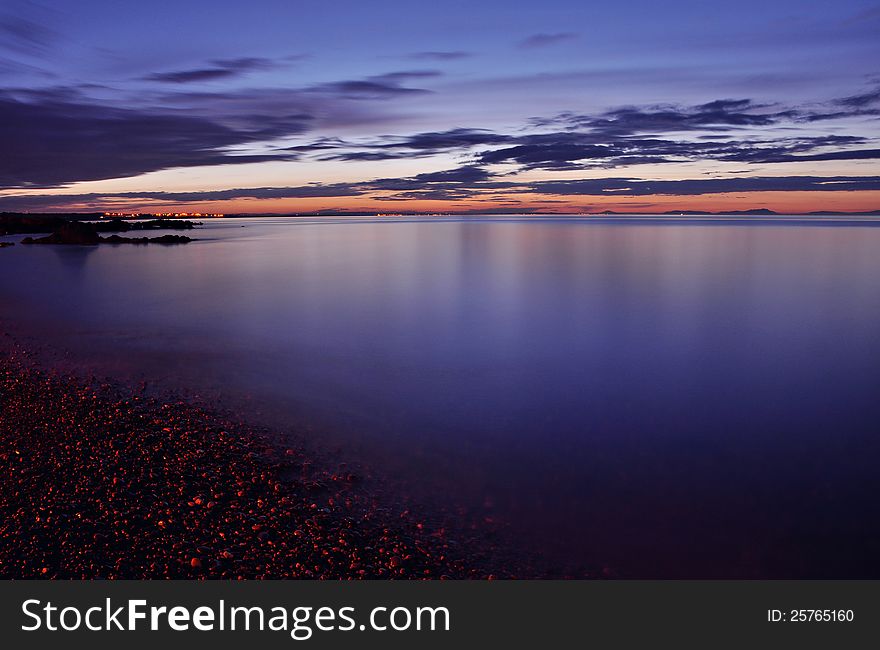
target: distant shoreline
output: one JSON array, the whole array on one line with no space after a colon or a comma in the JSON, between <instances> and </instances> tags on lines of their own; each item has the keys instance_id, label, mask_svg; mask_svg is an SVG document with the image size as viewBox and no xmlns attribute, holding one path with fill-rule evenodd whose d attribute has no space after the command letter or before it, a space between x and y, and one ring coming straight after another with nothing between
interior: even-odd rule
<instances>
[{"instance_id":1,"label":"distant shoreline","mask_svg":"<svg viewBox=\"0 0 880 650\"><path fill-rule=\"evenodd\" d=\"M107 216L103 213L39 212L0 212L0 221L11 217L42 218L58 218L74 220L132 220L136 219L147 220L164 219L169 221L195 218L211 220L220 219L253 218L306 217L310 218L327 217L363 217L384 218L407 217L481 217L493 216L546 217L634 217L638 218L667 217L842 217L852 218L869 217L880 217L880 210L852 212L836 211L813 211L805 213L784 213L762 208L719 212L684 210L672 210L661 212L620 212L612 211L572 213L560 212L447 212L441 213L427 212L386 213L330 211L295 213L232 213L220 215L184 214L178 217L165 214L140 213Z\"/></svg>"}]
</instances>

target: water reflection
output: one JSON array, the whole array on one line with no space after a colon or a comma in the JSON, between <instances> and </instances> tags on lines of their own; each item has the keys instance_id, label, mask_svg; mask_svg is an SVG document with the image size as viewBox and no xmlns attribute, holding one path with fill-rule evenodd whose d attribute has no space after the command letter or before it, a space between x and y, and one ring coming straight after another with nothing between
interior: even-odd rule
<instances>
[{"instance_id":1,"label":"water reflection","mask_svg":"<svg viewBox=\"0 0 880 650\"><path fill-rule=\"evenodd\" d=\"M610 565L624 575L728 576L879 575L877 487L880 356L880 229L864 226L832 225L596 223L561 219L349 220L331 222L274 220L214 223L187 247L97 248L81 258L45 251L0 258L0 294L30 300L87 341L125 351L131 364L186 384L257 396L280 419L305 416L325 435L421 487L427 498L459 500L511 521L518 540L541 547L562 565Z\"/></svg>"}]
</instances>

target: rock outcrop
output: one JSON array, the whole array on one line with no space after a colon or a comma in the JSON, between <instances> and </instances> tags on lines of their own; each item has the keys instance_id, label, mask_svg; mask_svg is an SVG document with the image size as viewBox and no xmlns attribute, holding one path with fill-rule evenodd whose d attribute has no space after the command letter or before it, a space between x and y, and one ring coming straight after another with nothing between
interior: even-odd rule
<instances>
[{"instance_id":1,"label":"rock outcrop","mask_svg":"<svg viewBox=\"0 0 880 650\"><path fill-rule=\"evenodd\" d=\"M106 237L100 237L98 228L90 223L73 221L65 223L50 235L39 238L27 237L22 240L21 244L95 245L103 243L116 244L178 244L191 242L191 238L181 235L165 235L153 238L143 237L137 238L114 235Z\"/></svg>"}]
</instances>

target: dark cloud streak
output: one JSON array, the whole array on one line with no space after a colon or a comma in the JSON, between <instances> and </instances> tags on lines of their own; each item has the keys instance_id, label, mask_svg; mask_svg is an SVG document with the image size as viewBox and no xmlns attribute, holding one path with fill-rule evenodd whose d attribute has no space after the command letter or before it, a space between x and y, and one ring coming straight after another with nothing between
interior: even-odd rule
<instances>
[{"instance_id":1,"label":"dark cloud streak","mask_svg":"<svg viewBox=\"0 0 880 650\"><path fill-rule=\"evenodd\" d=\"M605 197L690 196L727 193L778 192L800 191L829 192L876 191L880 188L880 176L827 176L733 177L704 179L656 180L616 177L520 183L498 180L485 170L471 165L453 169L401 178L387 178L354 183L313 184L303 186L244 188L187 192L142 191L138 192L73 194L69 195L24 195L0 197L0 210L45 210L76 204L92 205L94 210L117 206L120 201L175 203L197 203L243 199L283 199L361 196L383 201L488 199L498 201L498 191L514 191L518 193L562 197L600 196ZM513 198L503 198L510 203Z\"/></svg>"},{"instance_id":2,"label":"dark cloud streak","mask_svg":"<svg viewBox=\"0 0 880 650\"><path fill-rule=\"evenodd\" d=\"M529 187L536 192L565 196L638 196L661 195L689 196L706 194L781 191L880 191L880 176L858 177L836 177L791 176L787 177L749 177L656 181L627 178L613 178L535 182Z\"/></svg>"},{"instance_id":3,"label":"dark cloud streak","mask_svg":"<svg viewBox=\"0 0 880 650\"><path fill-rule=\"evenodd\" d=\"M207 81L237 77L253 71L271 68L278 64L270 59L255 57L245 57L245 58L213 60L210 67L170 72L155 73L144 76L141 80L176 84Z\"/></svg>"},{"instance_id":4,"label":"dark cloud streak","mask_svg":"<svg viewBox=\"0 0 880 650\"><path fill-rule=\"evenodd\" d=\"M126 177L167 168L241 163L293 158L295 154L232 155L229 148L270 137L279 137L304 131L307 123L303 118L271 124L262 120L235 128L196 115L176 113L160 113L55 99L41 102L23 102L0 92L0 139L4 146L4 155L0 157L0 188L49 187L79 181Z\"/></svg>"},{"instance_id":5,"label":"dark cloud streak","mask_svg":"<svg viewBox=\"0 0 880 650\"><path fill-rule=\"evenodd\" d=\"M401 95L428 93L426 89L410 87L401 85L410 81L431 78L441 76L441 72L433 70L415 70L394 72L369 77L365 79L347 80L322 84L311 87L308 91L331 94L350 99L384 99Z\"/></svg>"},{"instance_id":6,"label":"dark cloud streak","mask_svg":"<svg viewBox=\"0 0 880 650\"><path fill-rule=\"evenodd\" d=\"M529 49L546 47L577 38L578 34L571 32L559 32L557 33L539 33L528 37L519 42L518 46L521 48Z\"/></svg>"},{"instance_id":7,"label":"dark cloud streak","mask_svg":"<svg viewBox=\"0 0 880 650\"><path fill-rule=\"evenodd\" d=\"M430 60L443 61L464 59L472 56L472 53L458 50L459 51L430 51L416 52L410 55L409 58L421 60Z\"/></svg>"},{"instance_id":8,"label":"dark cloud streak","mask_svg":"<svg viewBox=\"0 0 880 650\"><path fill-rule=\"evenodd\" d=\"M872 90L840 99L839 103L845 106L853 108L860 109L876 103L880 103L880 86Z\"/></svg>"},{"instance_id":9,"label":"dark cloud streak","mask_svg":"<svg viewBox=\"0 0 880 650\"><path fill-rule=\"evenodd\" d=\"M34 14L35 9L34 5L19 3L17 9L13 3L4 13L0 13L0 47L21 54L38 57L46 54L59 39L59 34Z\"/></svg>"}]
</instances>

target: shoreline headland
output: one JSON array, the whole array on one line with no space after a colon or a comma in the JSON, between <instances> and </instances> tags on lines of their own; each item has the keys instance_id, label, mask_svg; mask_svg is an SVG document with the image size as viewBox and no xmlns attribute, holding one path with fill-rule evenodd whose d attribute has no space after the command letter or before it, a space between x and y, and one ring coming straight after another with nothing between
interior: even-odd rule
<instances>
[{"instance_id":1,"label":"shoreline headland","mask_svg":"<svg viewBox=\"0 0 880 650\"><path fill-rule=\"evenodd\" d=\"M203 224L196 222L179 219L156 219L131 221L117 218L98 221L83 220L81 215L68 215L64 217L36 216L2 213L0 217L0 236L23 234L31 235L49 233L42 237L26 236L19 242L24 245L40 244L45 245L95 245L104 243L115 244L176 244L189 243L193 239L183 235L162 235L158 237L128 237L116 234L101 238L100 233L127 233L133 231L174 230L178 231L191 230ZM12 246L14 243L2 242L0 247Z\"/></svg>"}]
</instances>

